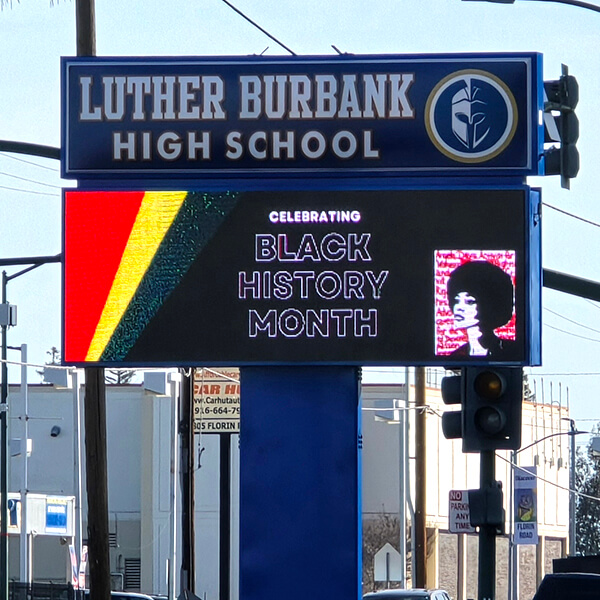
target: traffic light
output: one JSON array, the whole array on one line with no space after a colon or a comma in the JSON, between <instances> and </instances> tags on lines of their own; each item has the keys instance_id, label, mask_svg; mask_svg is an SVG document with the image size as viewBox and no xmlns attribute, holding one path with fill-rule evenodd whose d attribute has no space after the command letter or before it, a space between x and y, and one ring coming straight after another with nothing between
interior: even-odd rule
<instances>
[{"instance_id":1,"label":"traffic light","mask_svg":"<svg viewBox=\"0 0 600 600\"><path fill-rule=\"evenodd\" d=\"M441 391L443 402L449 405L463 404L464 388L464 369L462 369L460 374L443 377L441 383ZM448 439L462 438L463 416L462 410L455 410L442 413L442 429L444 436Z\"/></svg>"},{"instance_id":2,"label":"traffic light","mask_svg":"<svg viewBox=\"0 0 600 600\"><path fill-rule=\"evenodd\" d=\"M569 189L569 180L577 175L579 168L579 154L576 145L579 135L579 122L575 112L579 97L579 87L576 78L568 73L568 68L563 64L563 75L557 80L544 82L545 100L544 104L545 136L545 142L558 142L560 146L554 146L544 151L545 163L545 175L561 174L561 183L562 187Z\"/></svg>"},{"instance_id":3,"label":"traffic light","mask_svg":"<svg viewBox=\"0 0 600 600\"><path fill-rule=\"evenodd\" d=\"M463 419L462 424L463 452L477 452L501 449L518 449L521 444L521 419L523 388L523 376L521 367L466 367L464 376Z\"/></svg>"}]
</instances>

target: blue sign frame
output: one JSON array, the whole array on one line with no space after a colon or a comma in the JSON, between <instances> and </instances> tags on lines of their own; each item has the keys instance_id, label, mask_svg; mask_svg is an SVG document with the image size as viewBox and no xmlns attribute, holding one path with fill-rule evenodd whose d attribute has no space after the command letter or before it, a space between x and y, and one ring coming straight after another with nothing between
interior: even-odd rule
<instances>
[{"instance_id":1,"label":"blue sign frame","mask_svg":"<svg viewBox=\"0 0 600 600\"><path fill-rule=\"evenodd\" d=\"M538 116L543 105L542 58L539 53L280 57L62 58L62 177L83 180L118 180L242 178L341 177L522 177L542 174L543 132Z\"/></svg>"},{"instance_id":2,"label":"blue sign frame","mask_svg":"<svg viewBox=\"0 0 600 600\"><path fill-rule=\"evenodd\" d=\"M113 366L328 364L462 365L466 361L472 364L537 365L540 360L540 193L525 186L475 188L462 186L451 189L355 190L177 192L65 191L65 207L63 360L70 364L98 364ZM457 321L449 283L452 272L463 263L486 263L508 281L508 291L494 287L497 273L477 273L468 288L476 298L482 287L496 290L479 301L489 307L508 303L504 317L480 318L489 328L488 354L465 354L467 326ZM164 213L168 205L173 212L172 224L158 239L154 227L148 235L133 226L139 211ZM143 275L128 271L126 256L139 256L151 262ZM85 303L77 301L81 290L87 290ZM126 294L118 282L125 279L129 282Z\"/></svg>"}]
</instances>

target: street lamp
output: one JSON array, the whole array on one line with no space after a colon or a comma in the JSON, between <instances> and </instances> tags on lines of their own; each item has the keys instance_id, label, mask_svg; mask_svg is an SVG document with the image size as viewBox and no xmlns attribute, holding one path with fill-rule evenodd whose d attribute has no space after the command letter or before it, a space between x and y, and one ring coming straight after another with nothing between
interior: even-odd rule
<instances>
[{"instance_id":1,"label":"street lamp","mask_svg":"<svg viewBox=\"0 0 600 600\"><path fill-rule=\"evenodd\" d=\"M408 449L408 419L407 415L408 405L408 385L406 385L403 400L393 400L394 417L392 419L379 415L375 415L375 420L399 425L399 508L398 512L400 537L399 535L399 552L401 556L401 561L400 585L402 589L407 589L406 572L407 538L406 523L406 507L408 500L408 489L410 480L408 467L409 463L408 458L409 454ZM415 520L413 515L411 515L411 522L413 526L413 532L410 537L415 540L414 528ZM408 373L406 379L408 382Z\"/></svg>"},{"instance_id":2,"label":"street lamp","mask_svg":"<svg viewBox=\"0 0 600 600\"><path fill-rule=\"evenodd\" d=\"M561 419L570 422L570 431L561 431L547 435L517 450L512 451L511 456L511 471L517 468L517 458L518 454L544 441L558 436L567 435L571 436L569 479L569 555L575 556L575 469L576 465L575 456L575 435L588 434L591 432L585 431L580 431L575 429L575 420L568 418ZM509 545L509 599L514 600L519 597L516 592L517 570L518 568L515 554L514 533L514 476L511 472L511 484L512 489L510 511L511 516L510 523L511 527Z\"/></svg>"},{"instance_id":3,"label":"street lamp","mask_svg":"<svg viewBox=\"0 0 600 600\"><path fill-rule=\"evenodd\" d=\"M597 12L600 12L600 6L599 6L578 0L537 0L535 1L550 2L554 2L583 8ZM496 3L511 4L515 2L515 0L462 0L465 1L477 1L481 2L484 1Z\"/></svg>"},{"instance_id":4,"label":"street lamp","mask_svg":"<svg viewBox=\"0 0 600 600\"><path fill-rule=\"evenodd\" d=\"M2 271L0 317L0 323L2 336L1 347L1 374L2 378L0 390L0 600L8 600L8 538L7 525L8 503L7 499L8 493L8 381L7 354L7 328L16 324L16 311L14 306L7 303L6 295L8 282L46 263L61 261L63 257L59 254L54 256L32 257L23 257L0 260L0 266L17 265L30 265L24 269L8 276L6 271Z\"/></svg>"}]
</instances>

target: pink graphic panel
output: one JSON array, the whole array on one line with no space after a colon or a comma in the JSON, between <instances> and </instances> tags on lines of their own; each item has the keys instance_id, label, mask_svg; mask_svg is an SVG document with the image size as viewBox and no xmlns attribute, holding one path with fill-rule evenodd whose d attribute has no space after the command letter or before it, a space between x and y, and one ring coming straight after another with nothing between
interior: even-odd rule
<instances>
[{"instance_id":1,"label":"pink graphic panel","mask_svg":"<svg viewBox=\"0 0 600 600\"><path fill-rule=\"evenodd\" d=\"M465 263L475 261L486 261L502 269L510 276L514 287L516 279L516 252L512 250L436 250L434 260L435 309L434 313L435 323L435 355L448 355L468 341L465 330L454 328L454 319L447 293L448 280L451 274L456 268ZM510 340L516 340L516 321L514 310L511 319L504 325L496 329L494 333L500 338Z\"/></svg>"}]
</instances>

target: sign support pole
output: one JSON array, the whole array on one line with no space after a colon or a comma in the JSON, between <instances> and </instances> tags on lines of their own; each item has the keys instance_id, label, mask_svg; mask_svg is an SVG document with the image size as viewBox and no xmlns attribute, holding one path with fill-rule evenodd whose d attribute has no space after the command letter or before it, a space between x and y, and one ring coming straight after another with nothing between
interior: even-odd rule
<instances>
[{"instance_id":1,"label":"sign support pole","mask_svg":"<svg viewBox=\"0 0 600 600\"><path fill-rule=\"evenodd\" d=\"M289 600L344 598L361 597L360 462L360 371L358 367L323 366L319 367L245 367L241 369L240 528L240 597L244 600L279 600L283 595Z\"/></svg>"}]
</instances>

